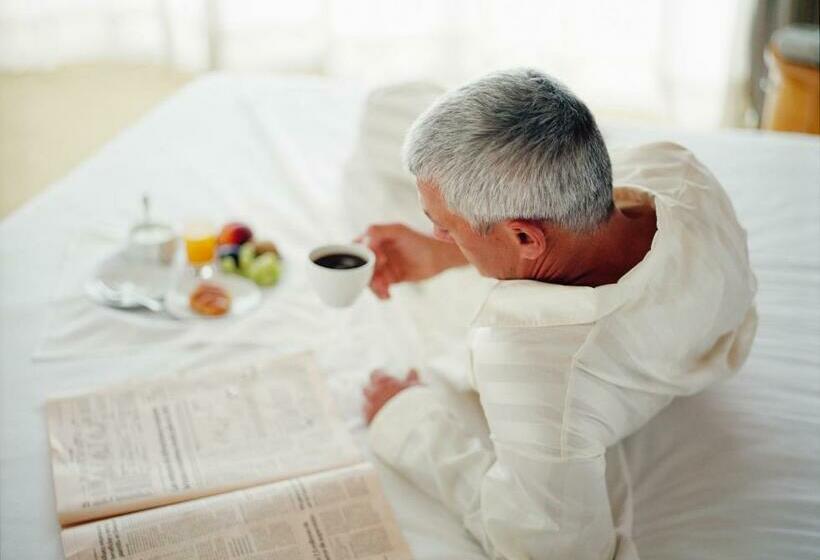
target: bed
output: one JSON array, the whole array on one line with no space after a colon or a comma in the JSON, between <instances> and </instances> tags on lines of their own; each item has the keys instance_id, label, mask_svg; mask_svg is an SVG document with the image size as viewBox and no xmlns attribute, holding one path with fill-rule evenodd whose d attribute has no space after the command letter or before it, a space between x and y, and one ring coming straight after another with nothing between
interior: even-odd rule
<instances>
[{"instance_id":1,"label":"bed","mask_svg":"<svg viewBox=\"0 0 820 560\"><path fill-rule=\"evenodd\" d=\"M464 283L481 281L460 270L383 305L367 294L349 310L328 310L304 289L302 261L311 245L354 236L358 227L344 201L343 172L354 145L366 90L360 85L312 78L215 75L194 82L123 133L72 173L0 223L0 395L2 430L0 437L0 556L5 559L62 559L53 495L43 405L47 397L140 376L151 376L213 363L306 349L314 350L342 415L364 448L366 431L359 418L359 389L370 369L381 365L396 370L432 363L440 349L458 344L462 308L453 305L444 318L433 313ZM619 554L649 559L804 559L820 557L820 139L811 136L740 131L692 132L602 123L610 147L660 140L674 140L691 149L723 182L748 233L751 259L759 281L759 331L749 360L738 376L699 395L675 401L646 427L607 452L610 496L620 538ZM79 282L137 218L141 193L149 192L160 215L175 221L191 215L247 219L283 246L286 277L251 318L228 329L153 327L148 319L125 319L93 308L82 297ZM411 548L418 560L485 558L455 518L385 466L380 468L383 483Z\"/></svg>"}]
</instances>

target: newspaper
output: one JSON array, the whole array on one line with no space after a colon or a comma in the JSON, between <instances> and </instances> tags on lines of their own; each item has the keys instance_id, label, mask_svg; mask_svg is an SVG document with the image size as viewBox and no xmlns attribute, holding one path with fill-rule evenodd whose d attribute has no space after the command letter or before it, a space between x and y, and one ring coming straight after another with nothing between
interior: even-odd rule
<instances>
[{"instance_id":1,"label":"newspaper","mask_svg":"<svg viewBox=\"0 0 820 560\"><path fill-rule=\"evenodd\" d=\"M118 386L76 397L52 400L46 406L58 519L64 526L217 494L358 463L362 460L346 429L335 414L310 356L296 355L261 366L213 370L200 374L185 374Z\"/></svg>"},{"instance_id":2,"label":"newspaper","mask_svg":"<svg viewBox=\"0 0 820 560\"><path fill-rule=\"evenodd\" d=\"M411 556L382 492L377 475L369 465L360 464L354 466L112 518L65 529L62 537L66 560L160 559L167 560L210 560L233 559L264 560L409 560Z\"/></svg>"}]
</instances>

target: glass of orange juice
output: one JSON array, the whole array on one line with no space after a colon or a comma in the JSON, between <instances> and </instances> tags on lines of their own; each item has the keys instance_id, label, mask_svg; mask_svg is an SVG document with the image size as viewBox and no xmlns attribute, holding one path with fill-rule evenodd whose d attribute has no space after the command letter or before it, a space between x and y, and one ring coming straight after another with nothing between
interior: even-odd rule
<instances>
[{"instance_id":1,"label":"glass of orange juice","mask_svg":"<svg viewBox=\"0 0 820 560\"><path fill-rule=\"evenodd\" d=\"M198 276L202 278L208 278L213 275L212 261L213 261L216 249L217 235L216 229L211 223L204 221L188 222L183 229L183 238L188 262L193 266Z\"/></svg>"}]
</instances>

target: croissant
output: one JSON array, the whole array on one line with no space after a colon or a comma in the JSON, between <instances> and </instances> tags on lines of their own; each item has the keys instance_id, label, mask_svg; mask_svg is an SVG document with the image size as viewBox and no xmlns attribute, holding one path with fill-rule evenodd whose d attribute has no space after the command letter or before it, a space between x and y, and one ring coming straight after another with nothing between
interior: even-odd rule
<instances>
[{"instance_id":1,"label":"croissant","mask_svg":"<svg viewBox=\"0 0 820 560\"><path fill-rule=\"evenodd\" d=\"M223 315L229 311L231 303L231 298L229 293L222 287L213 283L203 282L191 293L189 302L192 309L199 314L209 316L218 316Z\"/></svg>"}]
</instances>

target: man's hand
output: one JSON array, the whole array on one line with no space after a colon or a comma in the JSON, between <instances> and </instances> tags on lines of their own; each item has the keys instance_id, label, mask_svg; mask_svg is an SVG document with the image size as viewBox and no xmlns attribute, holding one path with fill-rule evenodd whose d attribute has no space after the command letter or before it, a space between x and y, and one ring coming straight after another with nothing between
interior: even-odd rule
<instances>
[{"instance_id":1,"label":"man's hand","mask_svg":"<svg viewBox=\"0 0 820 560\"><path fill-rule=\"evenodd\" d=\"M420 281L434 276L448 268L463 265L467 262L455 244L444 242L418 232L402 224L370 225L364 235L360 236L357 241L365 241L376 256L376 262L370 286L375 295L381 299L386 299L390 297L389 287L394 283Z\"/></svg>"},{"instance_id":2,"label":"man's hand","mask_svg":"<svg viewBox=\"0 0 820 560\"><path fill-rule=\"evenodd\" d=\"M368 385L363 388L363 393L365 398L365 402L363 408L363 415L368 426L380 409L392 398L401 391L410 387L421 384L416 369L410 370L403 380L388 375L382 370L377 369L371 373Z\"/></svg>"}]
</instances>

